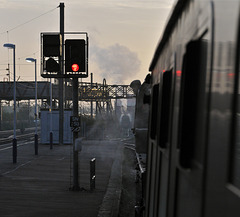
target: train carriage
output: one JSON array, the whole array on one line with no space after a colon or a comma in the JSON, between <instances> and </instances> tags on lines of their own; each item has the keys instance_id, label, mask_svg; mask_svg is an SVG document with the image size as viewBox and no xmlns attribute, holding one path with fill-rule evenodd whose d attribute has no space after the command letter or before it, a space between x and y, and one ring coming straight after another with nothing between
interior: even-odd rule
<instances>
[{"instance_id":1,"label":"train carriage","mask_svg":"<svg viewBox=\"0 0 240 217\"><path fill-rule=\"evenodd\" d=\"M179 0L175 4L164 32L156 50L150 68L152 81L148 145L147 164L147 174L146 193L144 197L145 207L144 216L149 217L238 217L240 212L240 141L239 84L240 32L239 12L240 0L225 1L219 0Z\"/></svg>"}]
</instances>

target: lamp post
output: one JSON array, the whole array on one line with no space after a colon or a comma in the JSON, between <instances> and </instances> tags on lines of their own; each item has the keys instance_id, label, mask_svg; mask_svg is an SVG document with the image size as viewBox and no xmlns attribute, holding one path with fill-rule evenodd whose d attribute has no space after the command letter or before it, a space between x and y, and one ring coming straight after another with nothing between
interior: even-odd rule
<instances>
[{"instance_id":1,"label":"lamp post","mask_svg":"<svg viewBox=\"0 0 240 217\"><path fill-rule=\"evenodd\" d=\"M35 112L34 116L35 124L35 144L34 142L35 146L34 145L35 149L35 155L38 155L38 139L37 124L38 126L37 119L38 115L37 114L37 70L36 63L37 65L37 60L33 58L26 58L26 61L29 62L34 62L35 64Z\"/></svg>"},{"instance_id":2,"label":"lamp post","mask_svg":"<svg viewBox=\"0 0 240 217\"><path fill-rule=\"evenodd\" d=\"M53 149L53 138L52 123L52 80L50 77L50 106L49 110L50 114L50 149Z\"/></svg>"},{"instance_id":3,"label":"lamp post","mask_svg":"<svg viewBox=\"0 0 240 217\"><path fill-rule=\"evenodd\" d=\"M13 162L14 164L17 163L17 147L16 130L16 74L15 67L16 69L15 64L15 45L10 43L7 43L2 46L5 47L9 49L13 49L13 69L14 85L13 91L14 105L14 128L13 132L14 130L13 141L13 153L12 151L13 157Z\"/></svg>"}]
</instances>

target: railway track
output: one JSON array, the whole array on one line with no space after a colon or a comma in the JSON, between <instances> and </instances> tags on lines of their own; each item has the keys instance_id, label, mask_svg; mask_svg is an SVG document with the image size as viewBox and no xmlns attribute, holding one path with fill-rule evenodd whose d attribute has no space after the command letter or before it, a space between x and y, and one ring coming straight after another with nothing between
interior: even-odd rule
<instances>
[{"instance_id":1,"label":"railway track","mask_svg":"<svg viewBox=\"0 0 240 217\"><path fill-rule=\"evenodd\" d=\"M34 140L34 138L35 132L30 132L32 133L27 133L19 135L16 136L17 141L26 140ZM6 138L0 138L0 145L4 145L12 142L13 138L13 135L10 136Z\"/></svg>"},{"instance_id":2,"label":"railway track","mask_svg":"<svg viewBox=\"0 0 240 217\"><path fill-rule=\"evenodd\" d=\"M0 138L7 138L12 135L13 135L13 130L6 130L4 131L0 131ZM34 132L35 128L36 127L32 127L30 128L25 128L23 132L22 133L20 129L17 129L16 131L17 135L22 134L24 134Z\"/></svg>"}]
</instances>

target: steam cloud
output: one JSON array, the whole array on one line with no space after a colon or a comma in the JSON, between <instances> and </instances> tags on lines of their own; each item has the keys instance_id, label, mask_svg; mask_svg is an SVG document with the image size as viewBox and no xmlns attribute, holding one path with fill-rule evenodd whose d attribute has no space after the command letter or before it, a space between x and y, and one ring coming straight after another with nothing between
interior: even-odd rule
<instances>
[{"instance_id":1,"label":"steam cloud","mask_svg":"<svg viewBox=\"0 0 240 217\"><path fill-rule=\"evenodd\" d=\"M139 71L141 62L138 58L137 53L135 53L131 51L126 47L118 44L116 44L106 48L101 48L96 46L92 47L91 56L94 63L98 65L100 72L98 72L103 78L107 78L106 79L109 84L109 81L116 84L124 84L124 81L128 80L128 81L136 77L136 75Z\"/></svg>"}]
</instances>

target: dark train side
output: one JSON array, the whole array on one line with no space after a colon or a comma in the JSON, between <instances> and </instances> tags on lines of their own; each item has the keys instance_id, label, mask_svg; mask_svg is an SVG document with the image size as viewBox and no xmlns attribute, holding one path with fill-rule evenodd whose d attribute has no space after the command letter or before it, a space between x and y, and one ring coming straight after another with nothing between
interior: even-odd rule
<instances>
[{"instance_id":1,"label":"dark train side","mask_svg":"<svg viewBox=\"0 0 240 217\"><path fill-rule=\"evenodd\" d=\"M212 0L179 0L175 4L150 66L151 76L151 92L147 146L146 183L143 183L144 192L143 196L142 209L138 212L138 216L153 217L236 217L240 216L240 99L239 95L240 91L239 75L240 43L239 0Z\"/></svg>"}]
</instances>

